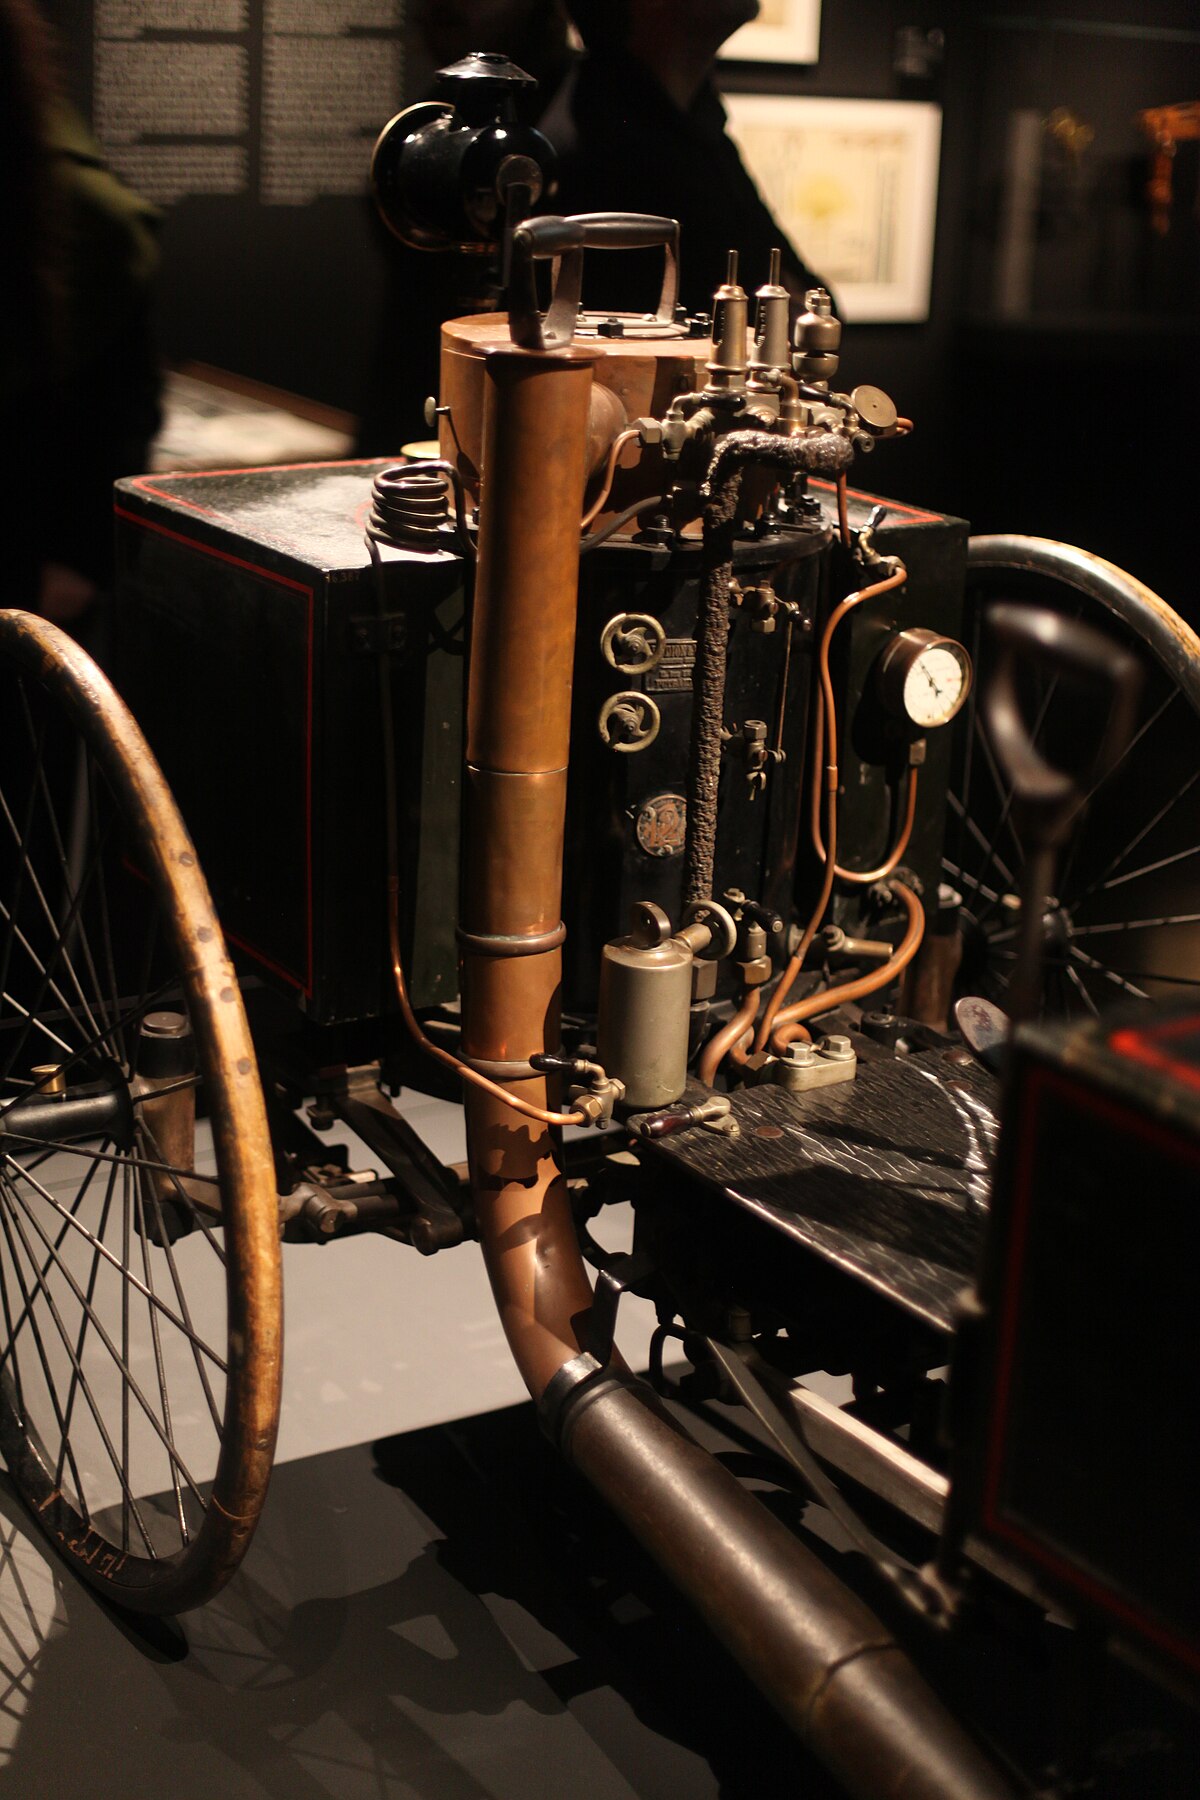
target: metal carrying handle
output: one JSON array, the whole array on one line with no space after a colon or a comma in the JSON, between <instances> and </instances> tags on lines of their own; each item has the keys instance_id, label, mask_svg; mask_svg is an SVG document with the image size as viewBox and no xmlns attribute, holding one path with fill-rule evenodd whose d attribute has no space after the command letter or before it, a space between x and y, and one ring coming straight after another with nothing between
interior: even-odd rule
<instances>
[{"instance_id":1,"label":"metal carrying handle","mask_svg":"<svg viewBox=\"0 0 1200 1800\"><path fill-rule=\"evenodd\" d=\"M564 348L573 341L582 291L583 254L586 249L623 250L662 246L665 255L663 282L655 319L668 325L674 319L678 294L679 254L679 223L675 220L659 216L627 213L592 213L566 217L546 215L524 221L513 233L510 252L508 302L511 341L523 348L542 351ZM542 316L537 301L535 263L551 259L558 260L549 307Z\"/></svg>"},{"instance_id":2,"label":"metal carrying handle","mask_svg":"<svg viewBox=\"0 0 1200 1800\"><path fill-rule=\"evenodd\" d=\"M1004 603L989 608L988 623L999 652L983 697L984 716L995 752L1013 788L1014 801L1027 816L1035 815L1038 835L1045 843L1059 842L1082 802L1082 796L1104 778L1124 752L1132 733L1142 674L1134 657L1100 630L1041 608ZM1017 671L1021 659L1109 694L1109 713L1089 761L1075 771L1062 770L1049 763L1032 738L1017 690Z\"/></svg>"}]
</instances>

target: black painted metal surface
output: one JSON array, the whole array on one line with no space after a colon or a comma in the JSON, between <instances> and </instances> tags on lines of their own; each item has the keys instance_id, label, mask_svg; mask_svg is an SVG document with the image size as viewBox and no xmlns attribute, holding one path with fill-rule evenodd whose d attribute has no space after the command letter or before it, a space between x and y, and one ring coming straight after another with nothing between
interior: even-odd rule
<instances>
[{"instance_id":1,"label":"black painted metal surface","mask_svg":"<svg viewBox=\"0 0 1200 1800\"><path fill-rule=\"evenodd\" d=\"M198 849L227 936L247 969L296 1000L306 1017L322 1025L377 1016L387 1003L382 751L377 670L378 598L362 536L378 461L148 477L120 482L116 498L119 685L163 767ZM458 987L454 938L460 762L462 563L452 554L425 555L387 550L384 555L401 823L405 847L404 928L410 983L420 1005L452 999Z\"/></svg>"},{"instance_id":2,"label":"black painted metal surface","mask_svg":"<svg viewBox=\"0 0 1200 1800\"><path fill-rule=\"evenodd\" d=\"M819 1256L891 1298L909 1313L941 1329L952 1330L956 1297L973 1275L989 1201L991 1165L997 1133L998 1083L989 1073L953 1051L860 1064L856 1081L797 1095L772 1085L742 1089L732 1099L741 1134L736 1140L698 1130L670 1137L653 1148L685 1172L723 1191L731 1201L771 1223Z\"/></svg>"}]
</instances>

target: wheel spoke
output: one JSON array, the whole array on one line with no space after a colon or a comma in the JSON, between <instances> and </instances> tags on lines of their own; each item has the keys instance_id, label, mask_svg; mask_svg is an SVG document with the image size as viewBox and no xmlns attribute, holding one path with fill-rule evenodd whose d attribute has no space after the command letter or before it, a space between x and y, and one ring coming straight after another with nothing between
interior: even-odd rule
<instances>
[{"instance_id":1,"label":"wheel spoke","mask_svg":"<svg viewBox=\"0 0 1200 1800\"><path fill-rule=\"evenodd\" d=\"M130 1096L130 1105L138 1106L152 1100L158 1100L171 1093L197 1088L202 1083L202 1077L198 1074L185 1077L154 1089ZM195 1171L186 1171L191 1175Z\"/></svg>"},{"instance_id":2,"label":"wheel spoke","mask_svg":"<svg viewBox=\"0 0 1200 1800\"><path fill-rule=\"evenodd\" d=\"M18 831L2 785L0 788L0 807L14 832L17 842L17 863L6 916L10 919L17 917L27 867L37 789L36 775L30 785L23 827ZM10 931L5 941L3 954L0 958L0 993L7 987L13 939ZM45 728L43 724L35 757L35 768L40 761L41 741Z\"/></svg>"},{"instance_id":3,"label":"wheel spoke","mask_svg":"<svg viewBox=\"0 0 1200 1800\"><path fill-rule=\"evenodd\" d=\"M1179 690L1174 688L1137 731L1115 762L1098 778L1081 798L1069 816L1067 825L1076 821L1104 786L1110 782L1135 748L1166 712L1178 695ZM1065 860L1059 875L1060 891L1068 891L1071 877L1083 834L1081 827L1072 832Z\"/></svg>"},{"instance_id":4,"label":"wheel spoke","mask_svg":"<svg viewBox=\"0 0 1200 1800\"><path fill-rule=\"evenodd\" d=\"M1095 880L1078 897L1067 909L1071 915L1095 892L1109 884L1108 878L1132 852L1169 813L1188 792L1200 777L1199 766L1153 816L1131 839ZM1134 878L1123 876L1122 880Z\"/></svg>"},{"instance_id":5,"label":"wheel spoke","mask_svg":"<svg viewBox=\"0 0 1200 1800\"><path fill-rule=\"evenodd\" d=\"M180 1312L185 1321L190 1335L190 1345L197 1374L207 1402L214 1425L219 1434L222 1427L222 1419L214 1397L207 1370L197 1347L197 1340L184 1288L180 1280L171 1240L155 1183L148 1184L153 1206L160 1240L166 1259Z\"/></svg>"},{"instance_id":6,"label":"wheel spoke","mask_svg":"<svg viewBox=\"0 0 1200 1800\"><path fill-rule=\"evenodd\" d=\"M1095 958L1078 949L1077 945L1071 944L1069 952L1070 956L1120 988L1132 997L1144 1000L1149 998L1145 991L1137 987Z\"/></svg>"},{"instance_id":7,"label":"wheel spoke","mask_svg":"<svg viewBox=\"0 0 1200 1800\"><path fill-rule=\"evenodd\" d=\"M114 1021L120 1017L120 988L115 968L108 896L108 887L104 864L101 859L97 896L99 908L99 926L104 955L110 1016ZM89 757L87 765L88 789L90 805L89 820L93 833L97 833L100 810L96 768L93 760ZM118 1059L125 1068L131 1068L132 1060L128 1043L118 1044Z\"/></svg>"},{"instance_id":8,"label":"wheel spoke","mask_svg":"<svg viewBox=\"0 0 1200 1800\"><path fill-rule=\"evenodd\" d=\"M163 1162L159 1162L158 1168L169 1175L179 1200L187 1209L194 1222L200 1229L207 1243L224 1268L227 1262L226 1252L217 1241L201 1210L195 1203L182 1185L179 1173ZM142 1115L139 1119L138 1128L153 1150L159 1152L160 1148L147 1119ZM215 1179L193 1172L186 1178L210 1181Z\"/></svg>"},{"instance_id":9,"label":"wheel spoke","mask_svg":"<svg viewBox=\"0 0 1200 1800\"><path fill-rule=\"evenodd\" d=\"M77 886L84 886L84 881L77 882L72 858L65 845L46 777L44 760L37 762L38 780L50 826L65 896L69 899ZM73 916L69 928L64 924L60 934L63 939L77 935L86 970L90 977L93 996L103 1013L100 985L82 912L73 904L69 910ZM87 778L87 751L81 740L78 745L73 794L73 822L77 821L80 807L87 808L89 816L85 820L84 841L77 846L82 855L91 823L89 786ZM22 680L20 687L22 705L32 745L36 736L26 688ZM99 1029L72 967L72 977L91 1028Z\"/></svg>"},{"instance_id":10,"label":"wheel spoke","mask_svg":"<svg viewBox=\"0 0 1200 1800\"><path fill-rule=\"evenodd\" d=\"M0 1221L23 1304L23 1313L29 1324L42 1374L57 1422L60 1435L60 1443L64 1441L63 1416L32 1299L26 1283L12 1235L14 1228L20 1236L32 1269L37 1266L14 1209L0 1202ZM68 1441L68 1459L81 1503L87 1508L78 1469ZM10 1191L4 1172L0 1168L0 1195L8 1195ZM39 1291L49 1297L44 1284L39 1284Z\"/></svg>"},{"instance_id":11,"label":"wheel spoke","mask_svg":"<svg viewBox=\"0 0 1200 1800\"><path fill-rule=\"evenodd\" d=\"M91 1388L80 1368L79 1373L81 1389L91 1412L102 1442L122 1485L122 1489L150 1556L157 1555L131 1490L126 1472L118 1459ZM11 1253L15 1259L8 1219L20 1236L32 1266L36 1266L25 1232L14 1209L2 1208L0 1214ZM64 1439L62 1411L58 1403L57 1392L47 1366L36 1321L30 1313L52 1404ZM85 1522L90 1523L86 1492L67 1438L66 1460L71 1466L77 1500L82 1508ZM70 1339L48 1288L42 1287L42 1296L69 1356L73 1358ZM19 1195L15 1195L36 1230L37 1222ZM0 1174L0 1182L7 1191L9 1185L7 1179ZM44 1504L60 1496L55 1491ZM103 1329L98 1325L99 1334L103 1337Z\"/></svg>"},{"instance_id":12,"label":"wheel spoke","mask_svg":"<svg viewBox=\"0 0 1200 1800\"><path fill-rule=\"evenodd\" d=\"M982 719L977 710L973 719L973 727L977 735L1001 805L1001 816L994 833L994 840L998 841L1000 833L1006 826L1016 848L1018 863L1023 864L1026 859L1025 851L1010 816L1012 793L1007 787L995 761L994 754L988 741Z\"/></svg>"},{"instance_id":13,"label":"wheel spoke","mask_svg":"<svg viewBox=\"0 0 1200 1800\"><path fill-rule=\"evenodd\" d=\"M1080 994L1090 1012L1095 1016L1099 1017L1099 1009L1084 985L1077 971L1071 963L1067 963L1058 966L1062 966L1067 977Z\"/></svg>"},{"instance_id":14,"label":"wheel spoke","mask_svg":"<svg viewBox=\"0 0 1200 1800\"><path fill-rule=\"evenodd\" d=\"M154 1291L148 1238L145 1224L143 1196L140 1182L134 1185L134 1201L144 1280L150 1300L148 1311L163 1429L166 1440L172 1440L171 1413ZM183 1545L187 1545L189 1538L178 1471L172 1462L170 1469L171 1485L175 1501L176 1517Z\"/></svg>"},{"instance_id":15,"label":"wheel spoke","mask_svg":"<svg viewBox=\"0 0 1200 1800\"><path fill-rule=\"evenodd\" d=\"M87 1289L87 1296L74 1355L74 1363L65 1412L64 1437L55 1474L55 1487L61 1487L66 1450L78 1387L77 1369L81 1367L100 1266L100 1257L93 1251ZM110 1172L102 1208L98 1234L102 1239L107 1223L118 1171L114 1167ZM43 1265L42 1278L43 1282L49 1266L48 1262Z\"/></svg>"},{"instance_id":16,"label":"wheel spoke","mask_svg":"<svg viewBox=\"0 0 1200 1800\"><path fill-rule=\"evenodd\" d=\"M1200 844L1174 853L1136 870L1117 877L1103 884L1103 890L1109 890L1176 864L1183 860L1200 853Z\"/></svg>"},{"instance_id":17,"label":"wheel spoke","mask_svg":"<svg viewBox=\"0 0 1200 1800\"><path fill-rule=\"evenodd\" d=\"M986 899L1000 900L1000 896L981 882L977 880L960 866L943 857L942 862L942 868L953 875L964 884L968 883L975 889L976 893L981 895Z\"/></svg>"},{"instance_id":18,"label":"wheel spoke","mask_svg":"<svg viewBox=\"0 0 1200 1800\"><path fill-rule=\"evenodd\" d=\"M105 1162L167 1174L177 1181L183 1179L192 1180L216 1187L220 1185L219 1177L207 1175L193 1169L174 1166L164 1162L97 1149L89 1141L51 1140L30 1137L19 1133L3 1133L3 1142L10 1146L43 1146L55 1154L82 1156ZM24 1171L28 1165L20 1165Z\"/></svg>"},{"instance_id":19,"label":"wheel spoke","mask_svg":"<svg viewBox=\"0 0 1200 1800\"><path fill-rule=\"evenodd\" d=\"M1009 885L1009 890L1013 891L1017 885L1016 878L1006 865L967 812L958 796L948 791L947 799L951 807L979 845L985 850L985 870L989 862L994 863L1001 876Z\"/></svg>"},{"instance_id":20,"label":"wheel spoke","mask_svg":"<svg viewBox=\"0 0 1200 1800\"><path fill-rule=\"evenodd\" d=\"M69 1056L73 1054L73 1046L60 1037L11 995L5 992L0 998L28 1021L23 1038L27 1038L30 1027L39 1031ZM27 1097L25 1093L17 1097L18 1101ZM30 1083L30 1091L36 1091L35 1085ZM52 1077L45 1077L44 1081L49 1081Z\"/></svg>"},{"instance_id":21,"label":"wheel spoke","mask_svg":"<svg viewBox=\"0 0 1200 1800\"><path fill-rule=\"evenodd\" d=\"M111 1038L114 1033L137 1020L178 987L177 978L169 978L152 994L143 994L137 1005L116 1023L72 1052L69 1058L59 1066L58 1075L64 1075L72 1068L83 1062ZM45 1090L54 1077L46 1075L30 1085L28 1089L0 1106L0 1120L16 1105Z\"/></svg>"},{"instance_id":22,"label":"wheel spoke","mask_svg":"<svg viewBox=\"0 0 1200 1800\"><path fill-rule=\"evenodd\" d=\"M77 921L97 866L96 858L90 859L88 869L78 884L62 919L56 918L26 849L24 856L32 889L54 942L54 952L49 960L34 1010L42 1004L50 969L60 959L92 1032L99 1033L100 1029L92 1014L68 948L71 933ZM15 838L17 828L5 803L2 809ZM23 1046L23 1037L13 1055L14 1062Z\"/></svg>"},{"instance_id":23,"label":"wheel spoke","mask_svg":"<svg viewBox=\"0 0 1200 1800\"><path fill-rule=\"evenodd\" d=\"M1136 978L1141 981L1157 982L1186 987L1200 987L1200 977L1185 976L1140 969L1120 968L1115 965L1106 965L1111 968L1113 974Z\"/></svg>"},{"instance_id":24,"label":"wheel spoke","mask_svg":"<svg viewBox=\"0 0 1200 1800\"><path fill-rule=\"evenodd\" d=\"M18 1411L22 1425L25 1421L25 1409L20 1372L20 1359L15 1347L16 1335L6 1273L4 1256L0 1252L0 1302L2 1306L6 1331L6 1342L3 1355L0 1359L0 1377L2 1377L5 1361L11 1362L11 1366Z\"/></svg>"},{"instance_id":25,"label":"wheel spoke","mask_svg":"<svg viewBox=\"0 0 1200 1800\"><path fill-rule=\"evenodd\" d=\"M72 1214L76 1216L100 1165L97 1161L87 1173L70 1208ZM15 1345L16 1337L25 1323L25 1314L21 1314L17 1321L15 1330L10 1329L8 1342L0 1353L0 1368ZM23 1175L28 1177L34 1168L41 1166L52 1152L47 1153L19 1166ZM70 1228L69 1223L63 1223L54 1244L54 1251L60 1250ZM52 1262L48 1257L38 1272L38 1285L43 1284ZM16 1366L16 1359L14 1354L14 1369Z\"/></svg>"},{"instance_id":26,"label":"wheel spoke","mask_svg":"<svg viewBox=\"0 0 1200 1800\"><path fill-rule=\"evenodd\" d=\"M128 1388L143 1410L145 1417L202 1508L206 1505L199 1488L179 1453L164 1431L161 1423L132 1373L128 1363L124 1361L99 1317L92 1312L96 1333L115 1362ZM29 1204L9 1180L4 1185L13 1193L26 1217L48 1248L50 1241ZM79 1304L83 1305L83 1294L69 1268L60 1256L55 1258L56 1266ZM173 1317L157 1298L143 1287L131 1270L127 1268L120 1270L126 1280L169 1317ZM44 1292L48 1308L57 1321L57 1313L51 1293L47 1287ZM117 1259L108 1251L107 1255L118 1268ZM90 1392L81 1371L85 1394ZM14 1223L19 1224L14 1214Z\"/></svg>"},{"instance_id":27,"label":"wheel spoke","mask_svg":"<svg viewBox=\"0 0 1200 1800\"><path fill-rule=\"evenodd\" d=\"M50 975L45 965L5 905L0 900L0 915L9 925L13 940L25 950L38 973L46 978L47 990L55 997L66 1016L74 1017L74 1007ZM4 994L3 999L28 1018L29 1014L9 994ZM71 1046L63 1046L69 1051Z\"/></svg>"},{"instance_id":28,"label":"wheel spoke","mask_svg":"<svg viewBox=\"0 0 1200 1800\"><path fill-rule=\"evenodd\" d=\"M1109 934L1122 931L1129 931L1200 923L1200 912L1134 920L1113 921L1109 923L1074 926L1072 935L1076 938L1091 935Z\"/></svg>"},{"instance_id":29,"label":"wheel spoke","mask_svg":"<svg viewBox=\"0 0 1200 1800\"><path fill-rule=\"evenodd\" d=\"M187 1323L173 1312L152 1290L141 1281L133 1270L59 1202L48 1190L27 1175L8 1153L4 1152L5 1161L23 1175L37 1194L113 1267L131 1287L167 1318L189 1341L198 1346L223 1373L227 1373L227 1365L218 1354L192 1331ZM46 1239L54 1260L68 1280L72 1279L60 1255L55 1252ZM138 1166L129 1159L114 1159L122 1162L133 1171Z\"/></svg>"},{"instance_id":30,"label":"wheel spoke","mask_svg":"<svg viewBox=\"0 0 1200 1800\"><path fill-rule=\"evenodd\" d=\"M131 1267L132 1243L132 1202L131 1197L133 1176L127 1165L122 1172L122 1267ZM130 1458L130 1396L128 1386L123 1383L121 1393L121 1456L127 1489ZM122 1360L127 1367L130 1363L130 1311L131 1291L128 1283L122 1282L121 1287ZM127 1552L129 1548L129 1513L127 1504L122 1504L122 1549Z\"/></svg>"}]
</instances>

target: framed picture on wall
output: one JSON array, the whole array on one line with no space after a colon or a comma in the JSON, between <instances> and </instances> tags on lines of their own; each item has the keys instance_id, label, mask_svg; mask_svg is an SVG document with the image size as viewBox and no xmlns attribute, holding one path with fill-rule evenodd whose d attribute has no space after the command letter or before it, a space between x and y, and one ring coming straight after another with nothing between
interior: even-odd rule
<instances>
[{"instance_id":1,"label":"framed picture on wall","mask_svg":"<svg viewBox=\"0 0 1200 1800\"><path fill-rule=\"evenodd\" d=\"M734 33L720 51L721 58L744 61L765 61L811 64L819 61L820 0L761 0L757 17Z\"/></svg>"},{"instance_id":2,"label":"framed picture on wall","mask_svg":"<svg viewBox=\"0 0 1200 1800\"><path fill-rule=\"evenodd\" d=\"M808 266L818 271L835 293L840 312L848 322L911 322L928 317L935 229L941 120L940 108L930 103L724 93L730 132L767 203Z\"/></svg>"}]
</instances>

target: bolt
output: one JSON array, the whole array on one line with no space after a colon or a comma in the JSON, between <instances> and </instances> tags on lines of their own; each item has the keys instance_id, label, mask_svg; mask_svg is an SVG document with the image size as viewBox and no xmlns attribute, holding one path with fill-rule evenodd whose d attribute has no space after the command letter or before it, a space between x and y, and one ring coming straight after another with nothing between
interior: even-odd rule
<instances>
[{"instance_id":1,"label":"bolt","mask_svg":"<svg viewBox=\"0 0 1200 1800\"><path fill-rule=\"evenodd\" d=\"M824 1038L819 1047L819 1053L830 1060L841 1061L852 1061L855 1055L850 1038L844 1035L831 1035Z\"/></svg>"},{"instance_id":2,"label":"bolt","mask_svg":"<svg viewBox=\"0 0 1200 1800\"><path fill-rule=\"evenodd\" d=\"M39 1092L36 1097L40 1099L47 1096L61 1097L66 1095L67 1085L62 1065L50 1063L32 1065L31 1072L35 1085L40 1084Z\"/></svg>"},{"instance_id":3,"label":"bolt","mask_svg":"<svg viewBox=\"0 0 1200 1800\"><path fill-rule=\"evenodd\" d=\"M168 1011L160 1011L147 1014L143 1020L141 1030L144 1035L165 1038L176 1038L186 1035L189 1030L189 1024L186 1015Z\"/></svg>"},{"instance_id":4,"label":"bolt","mask_svg":"<svg viewBox=\"0 0 1200 1800\"><path fill-rule=\"evenodd\" d=\"M730 1341L737 1343L748 1343L752 1341L753 1325L751 1313L744 1307L733 1303L728 1310L726 1324Z\"/></svg>"},{"instance_id":5,"label":"bolt","mask_svg":"<svg viewBox=\"0 0 1200 1800\"><path fill-rule=\"evenodd\" d=\"M792 1042L787 1048L788 1061L793 1065L801 1067L810 1066L817 1061L817 1051L811 1043L803 1040Z\"/></svg>"}]
</instances>

